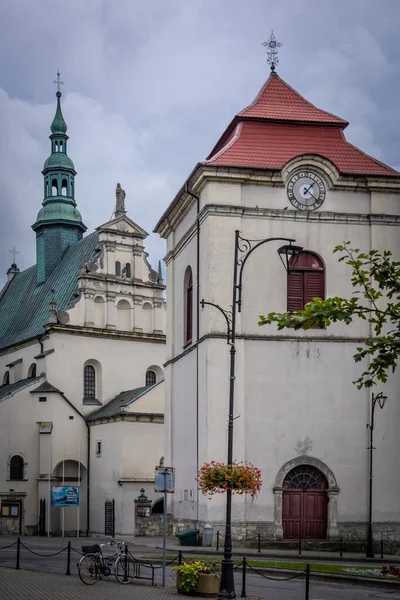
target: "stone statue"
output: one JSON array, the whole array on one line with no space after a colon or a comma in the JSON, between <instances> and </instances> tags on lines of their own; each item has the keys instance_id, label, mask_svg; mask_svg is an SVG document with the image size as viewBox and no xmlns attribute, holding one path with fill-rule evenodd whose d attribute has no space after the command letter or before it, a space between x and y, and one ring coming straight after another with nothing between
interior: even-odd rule
<instances>
[{"instance_id":1,"label":"stone statue","mask_svg":"<svg viewBox=\"0 0 400 600\"><path fill-rule=\"evenodd\" d=\"M121 187L120 183L117 183L116 192L116 209L115 213L116 217L120 216L126 213L125 206L125 201L126 193Z\"/></svg>"}]
</instances>

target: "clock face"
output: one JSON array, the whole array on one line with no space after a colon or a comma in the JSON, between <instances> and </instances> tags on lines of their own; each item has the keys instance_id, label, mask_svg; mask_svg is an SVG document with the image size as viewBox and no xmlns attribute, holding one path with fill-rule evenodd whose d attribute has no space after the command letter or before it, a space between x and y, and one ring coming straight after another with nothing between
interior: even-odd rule
<instances>
[{"instance_id":1,"label":"clock face","mask_svg":"<svg viewBox=\"0 0 400 600\"><path fill-rule=\"evenodd\" d=\"M288 197L293 206L302 211L310 211L318 209L325 200L326 190L323 180L317 175L310 171L301 171L292 176L288 183L287 190Z\"/></svg>"}]
</instances>

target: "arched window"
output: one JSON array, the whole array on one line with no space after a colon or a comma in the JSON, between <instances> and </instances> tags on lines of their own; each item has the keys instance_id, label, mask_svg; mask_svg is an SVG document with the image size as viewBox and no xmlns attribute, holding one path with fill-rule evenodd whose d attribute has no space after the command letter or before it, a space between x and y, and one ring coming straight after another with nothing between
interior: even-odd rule
<instances>
[{"instance_id":1,"label":"arched window","mask_svg":"<svg viewBox=\"0 0 400 600\"><path fill-rule=\"evenodd\" d=\"M130 263L126 263L124 270L125 271L125 275L127 278L131 278L131 267Z\"/></svg>"},{"instance_id":2,"label":"arched window","mask_svg":"<svg viewBox=\"0 0 400 600\"><path fill-rule=\"evenodd\" d=\"M67 181L68 180L64 179L62 181L62 194L63 196L67 196Z\"/></svg>"},{"instance_id":3,"label":"arched window","mask_svg":"<svg viewBox=\"0 0 400 600\"><path fill-rule=\"evenodd\" d=\"M115 275L117 276L121 276L121 263L118 261L116 261L115 264Z\"/></svg>"},{"instance_id":4,"label":"arched window","mask_svg":"<svg viewBox=\"0 0 400 600\"><path fill-rule=\"evenodd\" d=\"M84 400L96 399L96 375L95 368L91 365L86 365L84 368Z\"/></svg>"},{"instance_id":5,"label":"arched window","mask_svg":"<svg viewBox=\"0 0 400 600\"><path fill-rule=\"evenodd\" d=\"M146 387L149 387L155 385L156 381L156 375L154 371L149 370L146 374Z\"/></svg>"},{"instance_id":6,"label":"arched window","mask_svg":"<svg viewBox=\"0 0 400 600\"><path fill-rule=\"evenodd\" d=\"M8 370L4 373L2 384L4 386L9 385L9 382L10 374Z\"/></svg>"},{"instance_id":7,"label":"arched window","mask_svg":"<svg viewBox=\"0 0 400 600\"><path fill-rule=\"evenodd\" d=\"M292 312L303 310L306 304L311 301L316 297L325 299L325 277L324 268L321 258L310 252L302 252L298 257L294 268L287 276L287 311Z\"/></svg>"},{"instance_id":8,"label":"arched window","mask_svg":"<svg viewBox=\"0 0 400 600\"><path fill-rule=\"evenodd\" d=\"M60 141L59 144L59 151L62 152L63 150L63 141Z\"/></svg>"},{"instance_id":9,"label":"arched window","mask_svg":"<svg viewBox=\"0 0 400 600\"><path fill-rule=\"evenodd\" d=\"M58 194L58 184L57 179L53 179L52 182L52 196L54 196Z\"/></svg>"},{"instance_id":10,"label":"arched window","mask_svg":"<svg viewBox=\"0 0 400 600\"><path fill-rule=\"evenodd\" d=\"M34 363L29 367L28 374L28 378L34 378L36 377L37 369L36 363Z\"/></svg>"},{"instance_id":11,"label":"arched window","mask_svg":"<svg viewBox=\"0 0 400 600\"><path fill-rule=\"evenodd\" d=\"M185 332L184 339L186 345L192 342L193 322L193 284L192 271L189 266L186 271L185 278L185 302L184 306L185 314Z\"/></svg>"},{"instance_id":12,"label":"arched window","mask_svg":"<svg viewBox=\"0 0 400 600\"><path fill-rule=\"evenodd\" d=\"M24 460L22 456L18 455L13 455L10 460L10 480L24 480Z\"/></svg>"},{"instance_id":13,"label":"arched window","mask_svg":"<svg viewBox=\"0 0 400 600\"><path fill-rule=\"evenodd\" d=\"M328 489L327 481L323 473L313 466L309 465L300 465L291 470L286 476L283 483L283 489L301 489L305 490L310 489Z\"/></svg>"}]
</instances>

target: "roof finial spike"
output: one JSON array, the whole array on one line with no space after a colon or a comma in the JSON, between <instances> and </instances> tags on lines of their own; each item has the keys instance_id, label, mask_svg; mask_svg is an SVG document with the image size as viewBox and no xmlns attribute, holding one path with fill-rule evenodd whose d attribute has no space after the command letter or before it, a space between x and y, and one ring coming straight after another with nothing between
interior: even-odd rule
<instances>
[{"instance_id":1,"label":"roof finial spike","mask_svg":"<svg viewBox=\"0 0 400 600\"><path fill-rule=\"evenodd\" d=\"M15 248L17 247L13 246L14 247L10 250L9 251L13 256L13 265L17 266L16 265L16 255L21 253Z\"/></svg>"},{"instance_id":2,"label":"roof finial spike","mask_svg":"<svg viewBox=\"0 0 400 600\"><path fill-rule=\"evenodd\" d=\"M162 272L162 267L160 259L158 262L158 283L161 283L163 281Z\"/></svg>"},{"instance_id":3,"label":"roof finial spike","mask_svg":"<svg viewBox=\"0 0 400 600\"><path fill-rule=\"evenodd\" d=\"M263 46L268 48L267 51L267 62L270 66L271 70L271 74L275 74L275 68L279 63L278 52L277 48L282 47L283 44L277 41L274 34L273 30L271 30L271 34L268 41L262 43Z\"/></svg>"}]
</instances>

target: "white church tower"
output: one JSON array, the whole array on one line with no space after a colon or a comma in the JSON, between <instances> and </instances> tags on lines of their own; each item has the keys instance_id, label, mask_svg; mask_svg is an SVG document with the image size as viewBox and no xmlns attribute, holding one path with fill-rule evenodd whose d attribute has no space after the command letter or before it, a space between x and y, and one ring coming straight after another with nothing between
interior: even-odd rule
<instances>
[{"instance_id":1,"label":"white church tower","mask_svg":"<svg viewBox=\"0 0 400 600\"><path fill-rule=\"evenodd\" d=\"M371 390L358 390L353 383L360 375L364 366L353 361L356 348L370 336L368 323L337 324L325 330L294 331L258 326L259 315L301 309L312 297L351 296L350 270L331 255L335 246L347 240L366 252L373 248L389 249L400 259L400 174L350 144L345 137L346 120L313 106L273 71L253 102L234 117L205 161L199 162L154 228L167 242L166 266L168 284L166 386L166 463L176 467L176 491L172 507L176 528L199 527L208 521L222 530L225 517L225 499L222 494L209 499L197 490L196 477L200 466L212 460L226 462L229 383L229 354L224 316L212 306L199 307L201 299L231 309L235 229L248 241L239 246L244 251L259 240L271 237L294 239L304 249L292 274L286 273L277 254L279 243L264 244L252 254L243 272L242 312L238 314L233 459L248 462L261 469L263 481L261 493L254 501L244 496L233 496L233 534L237 539L252 538L257 531L271 538L365 538L368 515L368 447L367 428L371 403ZM399 379L396 373L382 389L389 400L376 419L374 479L374 535L400 539L398 457L400 449L398 426L400 420Z\"/></svg>"}]
</instances>

